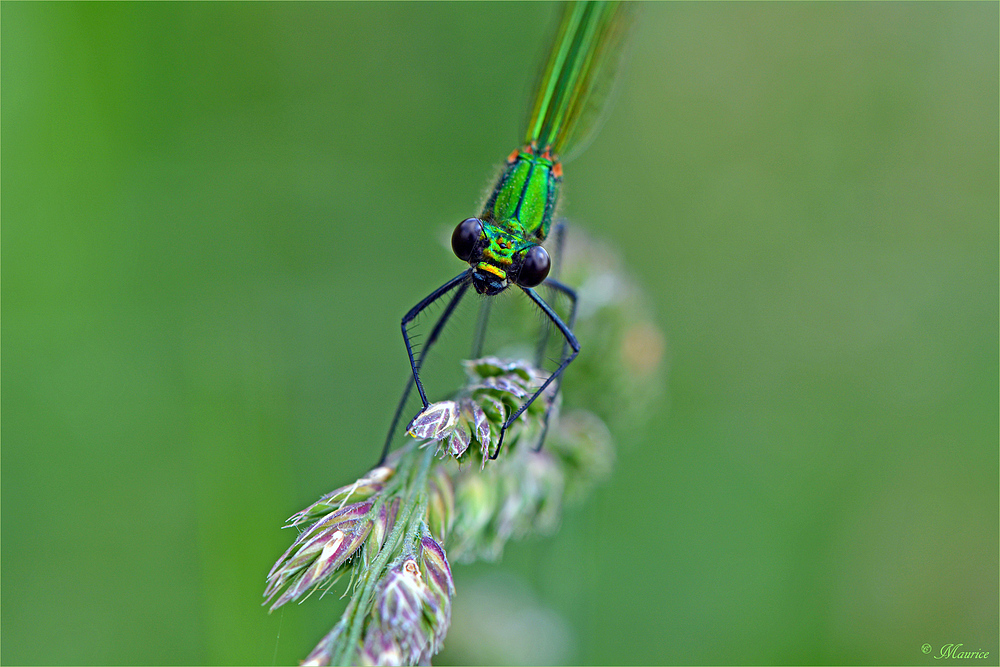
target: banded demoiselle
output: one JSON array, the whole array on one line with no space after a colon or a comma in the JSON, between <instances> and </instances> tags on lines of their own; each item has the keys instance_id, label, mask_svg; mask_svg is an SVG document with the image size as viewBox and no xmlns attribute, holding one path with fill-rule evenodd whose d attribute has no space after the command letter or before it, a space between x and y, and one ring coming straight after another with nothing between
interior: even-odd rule
<instances>
[{"instance_id":1,"label":"banded demoiselle","mask_svg":"<svg viewBox=\"0 0 1000 667\"><path fill-rule=\"evenodd\" d=\"M451 239L453 251L470 266L420 301L402 318L401 328L412 372L396 412L381 456L384 461L401 414L414 383L422 401L421 413L430 406L419 373L426 355L471 285L479 294L490 298L515 284L565 337L558 367L519 408L504 420L491 460L499 456L508 427L559 377L581 350L573 331L577 292L549 274L552 261L542 244L549 238L563 175L561 159L580 151L593 135L621 60L621 53L633 12L630 2L572 2L564 4L559 25L536 90L524 143L507 157L500 175L479 216L467 218L457 225ZM419 355L415 359L409 326L425 308L450 294L450 299L430 332ZM571 310L565 323L533 288L543 285L569 298ZM556 223L556 250L561 246L561 223ZM481 314L478 342L487 318ZM488 313L489 301L485 301L482 312ZM544 431L536 447L545 440Z\"/></svg>"}]
</instances>

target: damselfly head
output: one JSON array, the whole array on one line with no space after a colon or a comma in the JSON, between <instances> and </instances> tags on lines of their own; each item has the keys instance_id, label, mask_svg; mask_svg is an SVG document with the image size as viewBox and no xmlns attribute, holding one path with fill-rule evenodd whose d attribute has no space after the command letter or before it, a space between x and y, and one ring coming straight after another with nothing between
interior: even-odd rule
<instances>
[{"instance_id":1,"label":"damselfly head","mask_svg":"<svg viewBox=\"0 0 1000 667\"><path fill-rule=\"evenodd\" d=\"M472 268L472 283L477 292L486 295L493 295L505 290L512 282L527 288L536 286L545 280L550 268L550 259L545 249L528 239L511 225L501 227L493 221L485 222L478 218L467 218L457 225L452 235L452 248L458 258L469 263Z\"/></svg>"},{"instance_id":2,"label":"damselfly head","mask_svg":"<svg viewBox=\"0 0 1000 667\"><path fill-rule=\"evenodd\" d=\"M478 293L489 296L499 293L513 283L526 288L534 287L542 283L547 276L551 265L549 255L542 246L534 245L526 250L514 255L512 263L503 270L484 258L473 266L472 279L473 285Z\"/></svg>"}]
</instances>

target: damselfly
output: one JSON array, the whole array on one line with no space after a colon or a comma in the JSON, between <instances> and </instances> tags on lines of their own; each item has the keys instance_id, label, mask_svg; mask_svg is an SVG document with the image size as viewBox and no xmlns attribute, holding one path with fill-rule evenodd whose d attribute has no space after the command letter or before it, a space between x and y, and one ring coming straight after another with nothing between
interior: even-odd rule
<instances>
[{"instance_id":1,"label":"damselfly","mask_svg":"<svg viewBox=\"0 0 1000 667\"><path fill-rule=\"evenodd\" d=\"M491 460L499 456L507 428L555 381L581 350L572 330L576 311L576 292L549 274L552 261L542 244L549 236L563 175L560 158L584 147L595 129L620 60L621 51L632 11L629 3L607 2L572 2L563 6L562 16L538 86L523 146L510 154L480 216L460 221L452 236L452 247L458 258L469 263L469 267L424 298L403 317L401 327L412 372L390 428L382 454L384 460L409 393L415 383L424 409L430 407L420 376L422 361L471 285L480 294L490 298L515 284L559 331L564 339L558 367L517 410L505 419ZM415 358L409 326L429 305L450 295L450 299L431 330L419 355ZM542 284L569 298L570 313L565 323L533 288ZM561 225L555 225L556 249L561 245ZM481 328L487 319L480 317Z\"/></svg>"}]
</instances>

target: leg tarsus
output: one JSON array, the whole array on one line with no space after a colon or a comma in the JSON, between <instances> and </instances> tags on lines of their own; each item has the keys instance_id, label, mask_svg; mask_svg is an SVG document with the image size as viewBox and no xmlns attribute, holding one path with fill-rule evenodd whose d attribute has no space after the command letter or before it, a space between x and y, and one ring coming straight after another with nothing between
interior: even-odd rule
<instances>
[{"instance_id":1,"label":"leg tarsus","mask_svg":"<svg viewBox=\"0 0 1000 667\"><path fill-rule=\"evenodd\" d=\"M496 449L493 454L489 454L489 460L496 460L502 448L503 442L507 428L507 424L501 425L500 435Z\"/></svg>"}]
</instances>

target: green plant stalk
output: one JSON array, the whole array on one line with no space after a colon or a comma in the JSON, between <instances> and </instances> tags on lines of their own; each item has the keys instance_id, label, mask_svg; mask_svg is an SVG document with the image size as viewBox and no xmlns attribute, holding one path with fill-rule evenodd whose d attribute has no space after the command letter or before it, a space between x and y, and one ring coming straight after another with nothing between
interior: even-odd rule
<instances>
[{"instance_id":1,"label":"green plant stalk","mask_svg":"<svg viewBox=\"0 0 1000 667\"><path fill-rule=\"evenodd\" d=\"M420 458L418 467L412 472L407 485L406 501L401 505L403 513L397 520L393 528L372 564L362 575L364 587L361 593L357 592L361 579L355 585L355 592L342 618L351 620L349 634L333 655L332 664L344 665L353 663L354 655L359 645L364 619L372 605L372 599L375 587L387 568L391 558L402 543L404 530L408 538L413 536L423 520L427 504L426 493L422 493L435 449L425 447ZM379 506L386 501L383 497L380 503L372 508L373 515ZM409 502L415 496L421 498L417 504ZM411 461L412 453L408 452L409 456L404 456L403 461Z\"/></svg>"}]
</instances>

